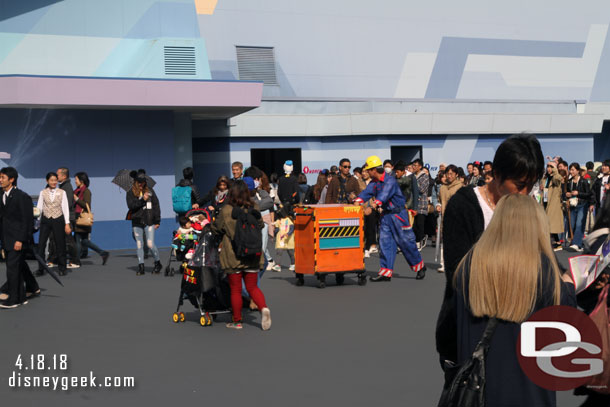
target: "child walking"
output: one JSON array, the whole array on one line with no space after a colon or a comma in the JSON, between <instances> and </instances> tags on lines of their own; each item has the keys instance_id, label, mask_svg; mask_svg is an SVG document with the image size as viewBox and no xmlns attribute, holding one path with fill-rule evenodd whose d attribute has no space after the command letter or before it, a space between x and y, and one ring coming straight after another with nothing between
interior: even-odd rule
<instances>
[{"instance_id":1,"label":"child walking","mask_svg":"<svg viewBox=\"0 0 610 407\"><path fill-rule=\"evenodd\" d=\"M289 270L294 272L295 268L294 241L294 222L290 214L290 208L286 206L282 206L278 212L276 212L277 219L274 224L275 228L276 244L276 259L275 264L271 269L276 272L281 272L280 260L282 252L287 252L290 260Z\"/></svg>"}]
</instances>

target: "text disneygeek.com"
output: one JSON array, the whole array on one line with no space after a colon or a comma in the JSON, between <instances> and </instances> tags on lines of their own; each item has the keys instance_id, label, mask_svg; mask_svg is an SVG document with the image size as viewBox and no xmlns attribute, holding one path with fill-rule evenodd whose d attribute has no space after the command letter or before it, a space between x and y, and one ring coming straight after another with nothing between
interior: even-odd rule
<instances>
[{"instance_id":1,"label":"text disneygeek.com","mask_svg":"<svg viewBox=\"0 0 610 407\"><path fill-rule=\"evenodd\" d=\"M9 377L8 383L10 388L19 389L30 389L34 388L47 389L55 391L68 391L74 389L111 388L135 388L135 378L132 376L113 376L97 377L91 370L86 376L69 376L65 375L57 376L48 376L42 374L60 370L63 374L67 373L68 367L68 359L67 355L63 354L48 356L40 354L23 356L19 354L15 366L16 368Z\"/></svg>"}]
</instances>

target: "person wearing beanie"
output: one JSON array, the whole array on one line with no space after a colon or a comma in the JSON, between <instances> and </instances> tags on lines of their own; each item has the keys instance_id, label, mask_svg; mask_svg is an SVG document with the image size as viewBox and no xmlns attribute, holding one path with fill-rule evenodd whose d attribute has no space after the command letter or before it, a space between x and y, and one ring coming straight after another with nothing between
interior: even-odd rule
<instances>
[{"instance_id":1,"label":"person wearing beanie","mask_svg":"<svg viewBox=\"0 0 610 407\"><path fill-rule=\"evenodd\" d=\"M285 176L281 177L278 181L278 196L282 204L291 206L298 203L299 195L299 186L297 177L293 174L294 166L292 160L288 160L284 163L283 168L285 172Z\"/></svg>"}]
</instances>

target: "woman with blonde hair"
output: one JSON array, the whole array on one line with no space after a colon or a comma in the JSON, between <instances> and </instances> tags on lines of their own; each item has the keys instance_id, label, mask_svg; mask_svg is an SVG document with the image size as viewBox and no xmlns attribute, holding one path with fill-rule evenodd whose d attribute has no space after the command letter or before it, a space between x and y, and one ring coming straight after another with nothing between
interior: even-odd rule
<instances>
[{"instance_id":1,"label":"woman with blonde hair","mask_svg":"<svg viewBox=\"0 0 610 407\"><path fill-rule=\"evenodd\" d=\"M555 392L538 387L526 377L519 365L516 352L520 324L536 311L552 305L564 305L575 306L576 302L573 283L567 273L562 275L549 240L549 223L544 209L527 195L509 194L499 200L489 225L475 245L459 264L453 279L455 290L450 315L439 328L442 334L453 338L451 349L438 349L444 368L452 363L461 363L470 358L491 317L497 318L498 322L491 340L486 362L486 380L485 395L486 405L519 406L555 406Z\"/></svg>"}]
</instances>

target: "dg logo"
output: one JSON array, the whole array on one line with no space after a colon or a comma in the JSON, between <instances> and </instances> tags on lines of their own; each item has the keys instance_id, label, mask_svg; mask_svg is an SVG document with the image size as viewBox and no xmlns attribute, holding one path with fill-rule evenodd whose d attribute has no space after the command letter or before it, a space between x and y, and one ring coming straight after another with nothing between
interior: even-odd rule
<instances>
[{"instance_id":1,"label":"dg logo","mask_svg":"<svg viewBox=\"0 0 610 407\"><path fill-rule=\"evenodd\" d=\"M537 385L548 390L561 391L570 390L586 384L591 378L603 371L602 348L602 339L599 331L591 319L584 313L574 308L566 306L551 306L543 309L533 314L527 321L522 323L517 345L517 354L520 365L525 374Z\"/></svg>"}]
</instances>

